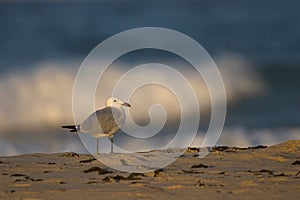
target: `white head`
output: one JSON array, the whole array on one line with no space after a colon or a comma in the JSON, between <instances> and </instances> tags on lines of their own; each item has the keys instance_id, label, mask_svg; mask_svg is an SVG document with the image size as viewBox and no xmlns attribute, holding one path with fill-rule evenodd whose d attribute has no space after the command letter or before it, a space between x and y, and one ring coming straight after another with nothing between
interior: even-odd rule
<instances>
[{"instance_id":1,"label":"white head","mask_svg":"<svg viewBox=\"0 0 300 200\"><path fill-rule=\"evenodd\" d=\"M131 107L131 105L129 103L121 101L119 98L115 97L111 97L107 99L105 105L107 107L123 107L121 106Z\"/></svg>"}]
</instances>

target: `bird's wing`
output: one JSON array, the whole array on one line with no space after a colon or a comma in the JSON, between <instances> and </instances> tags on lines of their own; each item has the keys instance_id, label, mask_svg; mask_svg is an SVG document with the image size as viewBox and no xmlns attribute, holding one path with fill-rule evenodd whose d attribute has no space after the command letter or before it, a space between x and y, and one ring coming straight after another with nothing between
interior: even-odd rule
<instances>
[{"instance_id":1,"label":"bird's wing","mask_svg":"<svg viewBox=\"0 0 300 200\"><path fill-rule=\"evenodd\" d=\"M96 133L111 134L112 131L117 131L124 123L125 119L124 115L124 111L122 109L110 107L107 107L100 110L98 110L89 116L83 123L80 127L81 132L92 134L90 133Z\"/></svg>"}]
</instances>

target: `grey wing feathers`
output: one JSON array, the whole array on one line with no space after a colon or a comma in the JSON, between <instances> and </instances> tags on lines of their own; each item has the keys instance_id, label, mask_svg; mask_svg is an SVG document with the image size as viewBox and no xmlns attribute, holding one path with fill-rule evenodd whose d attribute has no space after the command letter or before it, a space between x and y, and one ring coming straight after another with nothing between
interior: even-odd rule
<instances>
[{"instance_id":1,"label":"grey wing feathers","mask_svg":"<svg viewBox=\"0 0 300 200\"><path fill-rule=\"evenodd\" d=\"M84 121L80 127L80 130L85 133L98 133L111 134L111 130L117 131L124 123L125 117L124 112L122 109L110 107L107 107L100 110L98 110L92 114Z\"/></svg>"}]
</instances>

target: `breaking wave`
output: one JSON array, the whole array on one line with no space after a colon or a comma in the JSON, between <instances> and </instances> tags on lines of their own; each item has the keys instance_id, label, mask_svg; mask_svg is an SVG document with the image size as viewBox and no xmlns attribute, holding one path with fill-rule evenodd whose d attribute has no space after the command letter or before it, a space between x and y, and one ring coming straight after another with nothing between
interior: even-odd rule
<instances>
[{"instance_id":1,"label":"breaking wave","mask_svg":"<svg viewBox=\"0 0 300 200\"><path fill-rule=\"evenodd\" d=\"M55 128L65 123L73 123L72 106L72 93L76 70L72 66L60 63L46 63L40 65L33 70L21 73L11 73L1 77L0 82L0 100L1 104L0 111L0 120L1 124L0 129L1 134L12 131L42 130L46 127ZM240 58L239 57L222 57L216 61L224 80L227 96L227 100L229 104L233 104L242 98L255 96L261 94L265 89L264 83L254 71L250 69L247 63ZM169 91L162 87L149 85L141 88L132 96L129 102L137 107L130 114L138 121L144 121L148 116L148 109L154 104L163 104L168 112L168 116L175 118L180 116L180 109L177 101L174 95ZM113 66L101 80L98 87L101 93L97 92L95 103L97 108L101 108L106 100L110 95L115 82L120 76L126 72L125 67L121 66ZM197 96L201 103L200 107L202 114L209 111L210 99L205 84L198 75L194 75L194 73L188 74L188 79L191 83Z\"/></svg>"}]
</instances>

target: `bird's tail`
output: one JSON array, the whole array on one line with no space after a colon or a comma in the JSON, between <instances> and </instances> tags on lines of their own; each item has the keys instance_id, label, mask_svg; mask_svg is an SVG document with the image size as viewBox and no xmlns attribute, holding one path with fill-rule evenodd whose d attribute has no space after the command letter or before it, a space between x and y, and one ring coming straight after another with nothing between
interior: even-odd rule
<instances>
[{"instance_id":1,"label":"bird's tail","mask_svg":"<svg viewBox=\"0 0 300 200\"><path fill-rule=\"evenodd\" d=\"M60 127L64 128L69 129L69 132L78 132L80 129L80 125L67 125L63 126Z\"/></svg>"}]
</instances>

